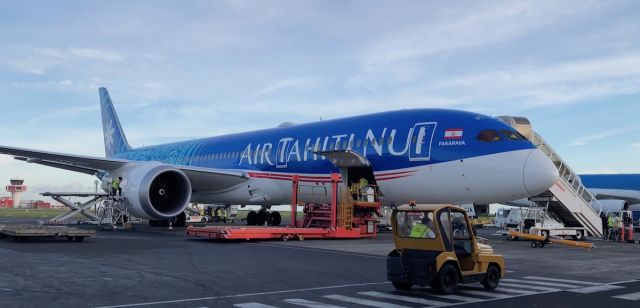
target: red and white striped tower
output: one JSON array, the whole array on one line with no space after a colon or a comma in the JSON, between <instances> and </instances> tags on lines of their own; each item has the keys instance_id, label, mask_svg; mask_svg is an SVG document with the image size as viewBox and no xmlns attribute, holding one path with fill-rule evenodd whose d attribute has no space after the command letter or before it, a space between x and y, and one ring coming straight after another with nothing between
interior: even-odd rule
<instances>
[{"instance_id":1,"label":"red and white striped tower","mask_svg":"<svg viewBox=\"0 0 640 308\"><path fill-rule=\"evenodd\" d=\"M10 185L6 185L6 191L10 192L12 196L13 203L13 207L15 208L19 208L20 206L21 193L27 190L27 186L23 185L24 181L25 180L19 179L10 179Z\"/></svg>"}]
</instances>

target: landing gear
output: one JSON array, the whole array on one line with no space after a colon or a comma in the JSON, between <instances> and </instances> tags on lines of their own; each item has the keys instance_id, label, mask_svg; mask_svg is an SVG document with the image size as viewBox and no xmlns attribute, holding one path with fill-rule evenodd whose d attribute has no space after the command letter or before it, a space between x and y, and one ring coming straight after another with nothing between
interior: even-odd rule
<instances>
[{"instance_id":1,"label":"landing gear","mask_svg":"<svg viewBox=\"0 0 640 308\"><path fill-rule=\"evenodd\" d=\"M254 211L250 211L247 215L247 225L258 225L260 226L265 224L265 222L270 226L279 226L282 220L280 212L269 212L265 209L261 209L259 212Z\"/></svg>"}]
</instances>

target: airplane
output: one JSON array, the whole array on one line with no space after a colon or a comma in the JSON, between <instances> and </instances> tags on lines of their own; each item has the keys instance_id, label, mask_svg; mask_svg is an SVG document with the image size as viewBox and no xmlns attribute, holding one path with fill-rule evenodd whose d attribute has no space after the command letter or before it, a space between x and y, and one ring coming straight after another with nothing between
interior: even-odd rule
<instances>
[{"instance_id":1,"label":"airplane","mask_svg":"<svg viewBox=\"0 0 640 308\"><path fill-rule=\"evenodd\" d=\"M594 196L598 201L597 205L593 203L592 207L599 212L618 212L626 210L640 211L640 174L584 174L579 175L580 181ZM524 198L507 202L504 204L521 207L527 207L531 205L528 199Z\"/></svg>"},{"instance_id":2,"label":"airplane","mask_svg":"<svg viewBox=\"0 0 640 308\"><path fill-rule=\"evenodd\" d=\"M280 223L280 213L267 211L273 205L290 203L293 176L297 175L317 192L330 188L331 173L340 173L342 182L348 184L365 178L371 186L377 186L383 205L400 204L413 200L418 203L486 204L522 198L540 193L552 186L558 177L558 170L543 152L501 120L472 112L441 109L419 109L392 111L303 124L286 123L275 128L136 148L129 145L107 89L99 88L106 157L94 157L4 146L0 146L0 153L28 162L97 176L106 191L110 180L122 176L125 182L122 193L130 214L151 220L184 219L183 212L189 203L218 204L261 205L261 210L253 214L256 225L268 221L275 225Z\"/></svg>"}]
</instances>

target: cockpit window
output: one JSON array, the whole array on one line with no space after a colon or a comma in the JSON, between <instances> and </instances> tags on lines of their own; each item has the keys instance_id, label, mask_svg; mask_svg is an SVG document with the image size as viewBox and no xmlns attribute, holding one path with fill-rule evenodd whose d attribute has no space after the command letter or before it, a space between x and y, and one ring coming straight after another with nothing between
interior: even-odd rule
<instances>
[{"instance_id":1,"label":"cockpit window","mask_svg":"<svg viewBox=\"0 0 640 308\"><path fill-rule=\"evenodd\" d=\"M477 139L477 140L485 142L495 142L503 140L503 138L499 135L497 131L492 129L486 129L488 130L483 130L478 134Z\"/></svg>"},{"instance_id":2,"label":"cockpit window","mask_svg":"<svg viewBox=\"0 0 640 308\"><path fill-rule=\"evenodd\" d=\"M521 134L516 131L504 129L505 130L500 130L500 132L506 139L511 140L518 141L522 141L526 139L521 135Z\"/></svg>"}]
</instances>

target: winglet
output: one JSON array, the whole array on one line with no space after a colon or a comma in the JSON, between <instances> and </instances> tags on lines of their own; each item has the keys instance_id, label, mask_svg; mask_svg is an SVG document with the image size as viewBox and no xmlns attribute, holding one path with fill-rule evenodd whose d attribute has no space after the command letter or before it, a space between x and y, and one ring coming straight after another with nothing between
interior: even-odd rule
<instances>
[{"instance_id":1,"label":"winglet","mask_svg":"<svg viewBox=\"0 0 640 308\"><path fill-rule=\"evenodd\" d=\"M131 150L114 108L108 92L106 88L102 87L99 90L103 129L104 141L106 157L110 158L119 153Z\"/></svg>"}]
</instances>

